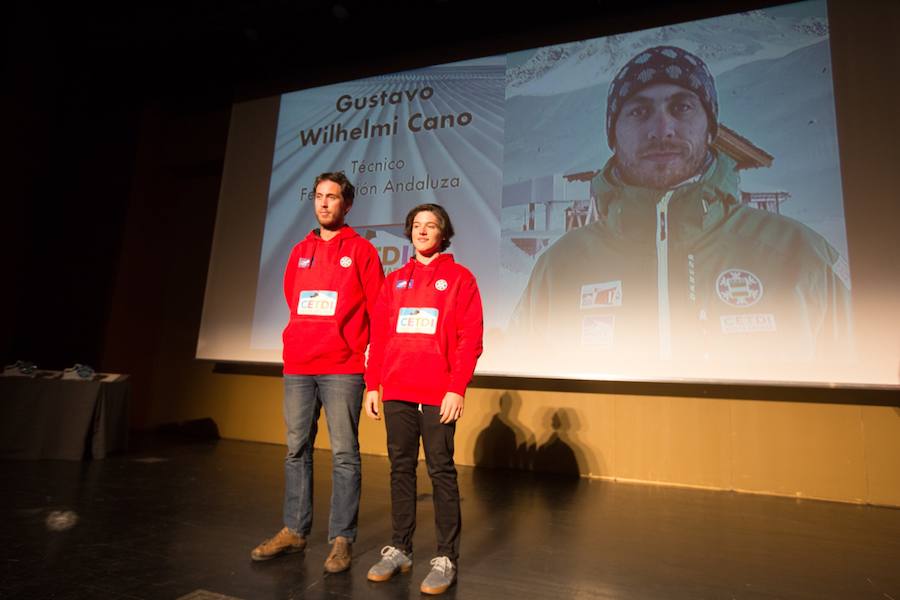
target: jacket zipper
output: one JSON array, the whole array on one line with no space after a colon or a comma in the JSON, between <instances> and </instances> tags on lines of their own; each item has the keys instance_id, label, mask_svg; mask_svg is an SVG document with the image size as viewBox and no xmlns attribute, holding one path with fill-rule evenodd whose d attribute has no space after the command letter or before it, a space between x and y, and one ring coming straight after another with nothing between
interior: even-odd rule
<instances>
[{"instance_id":1,"label":"jacket zipper","mask_svg":"<svg viewBox=\"0 0 900 600\"><path fill-rule=\"evenodd\" d=\"M669 238L667 209L674 190L669 190L660 200L657 205L657 233L656 237L657 267L658 311L658 325L660 358L666 360L671 359L671 322L669 292L668 263L668 238Z\"/></svg>"}]
</instances>

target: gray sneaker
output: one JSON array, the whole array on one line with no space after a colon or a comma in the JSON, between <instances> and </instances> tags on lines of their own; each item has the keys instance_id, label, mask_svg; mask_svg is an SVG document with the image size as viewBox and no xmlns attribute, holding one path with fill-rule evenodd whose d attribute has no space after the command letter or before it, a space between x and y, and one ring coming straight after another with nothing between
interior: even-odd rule
<instances>
[{"instance_id":1,"label":"gray sneaker","mask_svg":"<svg viewBox=\"0 0 900 600\"><path fill-rule=\"evenodd\" d=\"M398 572L407 572L411 569L412 565L411 555L406 553L399 549L392 546L384 546L381 551L382 558L368 571L367 577L368 581L379 582L387 581Z\"/></svg>"},{"instance_id":2,"label":"gray sneaker","mask_svg":"<svg viewBox=\"0 0 900 600\"><path fill-rule=\"evenodd\" d=\"M435 595L444 593L449 587L455 583L456 577L456 568L448 557L444 556L440 556L431 560L432 569L422 583L420 587L420 591L425 594Z\"/></svg>"}]
</instances>

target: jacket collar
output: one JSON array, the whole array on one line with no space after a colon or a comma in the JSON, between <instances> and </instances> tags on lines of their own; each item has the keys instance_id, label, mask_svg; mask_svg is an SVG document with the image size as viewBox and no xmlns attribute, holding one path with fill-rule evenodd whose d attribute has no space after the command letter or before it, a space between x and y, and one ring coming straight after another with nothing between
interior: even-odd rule
<instances>
[{"instance_id":1,"label":"jacket collar","mask_svg":"<svg viewBox=\"0 0 900 600\"><path fill-rule=\"evenodd\" d=\"M672 241L692 241L719 224L740 204L739 179L735 161L729 156L712 151L712 159L706 171L698 180L681 185L673 190L669 202L667 218ZM605 228L620 236L639 241L654 237L656 233L656 214L657 204L668 191L643 188L622 183L614 174L614 158L611 158L591 183L591 193L599 220Z\"/></svg>"},{"instance_id":2,"label":"jacket collar","mask_svg":"<svg viewBox=\"0 0 900 600\"><path fill-rule=\"evenodd\" d=\"M454 264L455 262L452 254L442 253L427 265L422 264L416 260L415 256L412 256L408 262L402 268L397 279L407 281L414 280L417 288L428 287L437 275L437 270L442 267Z\"/></svg>"},{"instance_id":3,"label":"jacket collar","mask_svg":"<svg viewBox=\"0 0 900 600\"><path fill-rule=\"evenodd\" d=\"M405 272L404 275L408 280L410 274L417 270L426 270L433 271L442 265L455 263L455 261L452 254L442 253L427 265L424 264L417 261L414 254L410 258L403 268Z\"/></svg>"},{"instance_id":4,"label":"jacket collar","mask_svg":"<svg viewBox=\"0 0 900 600\"><path fill-rule=\"evenodd\" d=\"M310 231L306 238L307 241L315 241L319 243L331 243L337 241L343 241L350 238L360 236L351 226L345 224L345 225L341 227L333 238L327 241L321 238L319 234L320 229L318 228Z\"/></svg>"}]
</instances>

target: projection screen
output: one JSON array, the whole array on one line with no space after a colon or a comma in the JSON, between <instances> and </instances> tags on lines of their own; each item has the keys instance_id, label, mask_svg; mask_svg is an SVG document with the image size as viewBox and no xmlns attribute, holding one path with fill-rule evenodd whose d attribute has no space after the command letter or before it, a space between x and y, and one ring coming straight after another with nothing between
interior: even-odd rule
<instances>
[{"instance_id":1,"label":"projection screen","mask_svg":"<svg viewBox=\"0 0 900 600\"><path fill-rule=\"evenodd\" d=\"M234 105L197 357L220 361L278 363L288 310L281 288L285 262L293 245L317 226L311 200L313 179L323 171L343 170L358 189L348 223L377 247L386 273L409 261L413 250L401 231L406 212L418 203L437 202L447 208L457 232L449 251L478 278L485 309L485 351L478 374L577 379L897 386L900 329L893 315L877 328L894 332L874 344L860 335L859 319L870 318L853 305L879 292L854 285L854 267L871 250L848 240L845 210L875 210L849 202L842 179L827 5L812 1L366 78Z\"/></svg>"}]
</instances>

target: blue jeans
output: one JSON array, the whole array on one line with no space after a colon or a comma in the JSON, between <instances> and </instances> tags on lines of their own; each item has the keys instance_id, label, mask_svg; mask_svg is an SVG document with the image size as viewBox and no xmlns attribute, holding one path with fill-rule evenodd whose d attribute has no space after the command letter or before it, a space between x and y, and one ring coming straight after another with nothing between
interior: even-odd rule
<instances>
[{"instance_id":1,"label":"blue jeans","mask_svg":"<svg viewBox=\"0 0 900 600\"><path fill-rule=\"evenodd\" d=\"M329 375L284 375L284 416L287 429L288 452L285 461L284 526L304 536L309 534L312 524L313 482L313 451L320 411L324 406L332 450L332 489L329 528L329 544L337 536L343 536L354 542L356 537L361 485L361 466L358 438L358 430L364 387L362 374L333 374Z\"/></svg>"}]
</instances>

